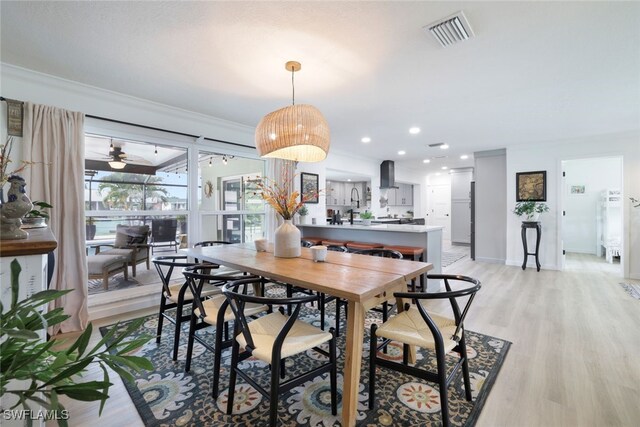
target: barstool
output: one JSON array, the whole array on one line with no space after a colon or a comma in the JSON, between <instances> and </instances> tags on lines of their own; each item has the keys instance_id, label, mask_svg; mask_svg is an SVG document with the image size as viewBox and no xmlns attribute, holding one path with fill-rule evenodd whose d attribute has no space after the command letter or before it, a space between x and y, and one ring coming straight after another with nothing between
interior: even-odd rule
<instances>
[{"instance_id":1,"label":"barstool","mask_svg":"<svg viewBox=\"0 0 640 427\"><path fill-rule=\"evenodd\" d=\"M362 251L367 250L378 249L382 249L384 245L379 243L367 242L359 242L351 241L346 243L346 247L348 248L350 252Z\"/></svg>"},{"instance_id":2,"label":"barstool","mask_svg":"<svg viewBox=\"0 0 640 427\"><path fill-rule=\"evenodd\" d=\"M349 241L338 240L334 239L323 239L321 243L322 245L327 246L346 246L347 243L349 243Z\"/></svg>"},{"instance_id":3,"label":"barstool","mask_svg":"<svg viewBox=\"0 0 640 427\"><path fill-rule=\"evenodd\" d=\"M384 246L384 249L394 250L399 252L403 255L403 259L411 259L415 261L424 261L424 247L406 246ZM424 292L425 290L424 274L420 276L420 290ZM416 279L412 279L412 291L415 291L416 287Z\"/></svg>"},{"instance_id":4,"label":"barstool","mask_svg":"<svg viewBox=\"0 0 640 427\"><path fill-rule=\"evenodd\" d=\"M301 240L309 242L313 246L317 245L321 245L322 241L322 238L320 237L311 237L313 236L307 237L306 236L301 238Z\"/></svg>"}]
</instances>

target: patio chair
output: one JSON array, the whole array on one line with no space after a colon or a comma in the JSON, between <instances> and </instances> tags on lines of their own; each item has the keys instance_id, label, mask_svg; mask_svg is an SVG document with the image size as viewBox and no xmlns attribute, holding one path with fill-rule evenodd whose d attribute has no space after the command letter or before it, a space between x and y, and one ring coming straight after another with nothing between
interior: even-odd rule
<instances>
[{"instance_id":1,"label":"patio chair","mask_svg":"<svg viewBox=\"0 0 640 427\"><path fill-rule=\"evenodd\" d=\"M155 219L152 221L151 236L151 241L152 255L155 251L155 248L160 247L169 247L169 251L172 247L176 253L179 243L177 237L177 219Z\"/></svg>"},{"instance_id":2,"label":"patio chair","mask_svg":"<svg viewBox=\"0 0 640 427\"><path fill-rule=\"evenodd\" d=\"M150 270L150 264L149 251L150 246L148 242L149 236L149 226L145 225L135 226L130 226L118 224L116 228L116 236L114 245L106 244L96 245L96 255L120 255L125 257L127 265L132 267L132 276L136 277L136 265L146 261L147 270ZM106 246L112 248L105 250L99 249Z\"/></svg>"}]
</instances>

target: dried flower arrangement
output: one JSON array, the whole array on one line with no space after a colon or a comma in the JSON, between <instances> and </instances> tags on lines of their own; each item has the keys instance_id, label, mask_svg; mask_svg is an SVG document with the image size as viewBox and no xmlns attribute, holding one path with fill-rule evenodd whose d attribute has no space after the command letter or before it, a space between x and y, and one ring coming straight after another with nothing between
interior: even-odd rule
<instances>
[{"instance_id":1,"label":"dried flower arrangement","mask_svg":"<svg viewBox=\"0 0 640 427\"><path fill-rule=\"evenodd\" d=\"M291 220L294 216L304 205L309 200L318 197L318 192L309 192L301 196L300 191L295 191L294 180L298 174L289 177L289 173L283 168L281 175L281 184L270 178L257 176L255 179L255 184L258 188L257 194L261 196L284 220Z\"/></svg>"}]
</instances>

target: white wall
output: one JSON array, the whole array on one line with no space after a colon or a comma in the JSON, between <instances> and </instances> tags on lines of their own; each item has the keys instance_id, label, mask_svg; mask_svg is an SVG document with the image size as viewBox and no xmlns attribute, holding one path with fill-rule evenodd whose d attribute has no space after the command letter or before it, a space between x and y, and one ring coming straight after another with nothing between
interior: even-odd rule
<instances>
[{"instance_id":1,"label":"white wall","mask_svg":"<svg viewBox=\"0 0 640 427\"><path fill-rule=\"evenodd\" d=\"M507 150L507 186L506 190L507 202L507 265L521 265L523 252L520 236L521 220L510 212L515 204L515 174L519 172L543 170L547 170L547 203L551 211L541 216L543 231L540 253L543 268L558 269L560 264L561 213L559 209L559 194L561 190L561 161L566 160L595 157L604 157L623 156L623 198L624 202L623 213L624 218L623 229L623 252L629 256L622 258L624 277L640 278L640 216L637 209L632 208L629 197L640 197L640 131L604 135L514 147ZM481 228L483 223L476 226Z\"/></svg>"},{"instance_id":2,"label":"white wall","mask_svg":"<svg viewBox=\"0 0 640 427\"><path fill-rule=\"evenodd\" d=\"M622 184L622 163L620 158L594 158L590 159L571 160L563 162L563 169L565 173L565 184L563 189L564 205L563 209L566 213L563 219L563 233L564 249L569 252L596 254L597 242L597 228L599 201L602 191L609 189L620 189ZM585 194L571 194L571 186L585 186Z\"/></svg>"},{"instance_id":3,"label":"white wall","mask_svg":"<svg viewBox=\"0 0 640 427\"><path fill-rule=\"evenodd\" d=\"M475 165L474 173L475 185L475 258L479 261L498 263L504 263L507 255L507 230L505 226L507 222L507 202L506 191L508 178L506 170L506 151L502 149L474 153Z\"/></svg>"}]
</instances>

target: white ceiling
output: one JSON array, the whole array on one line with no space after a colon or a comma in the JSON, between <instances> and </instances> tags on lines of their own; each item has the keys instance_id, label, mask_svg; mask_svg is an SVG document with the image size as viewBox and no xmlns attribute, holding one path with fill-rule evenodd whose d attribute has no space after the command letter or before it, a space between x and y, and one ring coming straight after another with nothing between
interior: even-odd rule
<instances>
[{"instance_id":1,"label":"white ceiling","mask_svg":"<svg viewBox=\"0 0 640 427\"><path fill-rule=\"evenodd\" d=\"M300 60L303 70L296 74L296 102L313 104L325 114L332 132L332 148L378 159L396 160L396 167L439 170L442 165L453 167L470 164L459 161L459 154L520 144L640 129L640 2L172 2L1 2L1 61L107 89L254 126L264 114L291 103L290 75L283 68L287 60ZM463 9L477 36L445 50L421 27ZM423 165L422 159L443 153L441 149L425 147L435 142L449 143L448 157ZM421 134L409 135L410 126L421 126ZM359 140L366 135L373 141L365 146Z\"/></svg>"}]
</instances>

